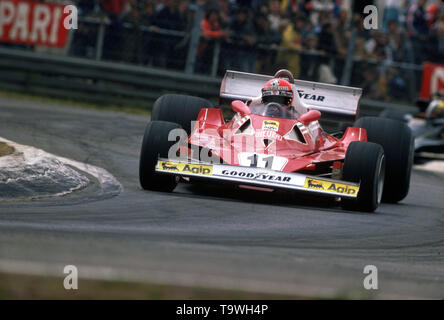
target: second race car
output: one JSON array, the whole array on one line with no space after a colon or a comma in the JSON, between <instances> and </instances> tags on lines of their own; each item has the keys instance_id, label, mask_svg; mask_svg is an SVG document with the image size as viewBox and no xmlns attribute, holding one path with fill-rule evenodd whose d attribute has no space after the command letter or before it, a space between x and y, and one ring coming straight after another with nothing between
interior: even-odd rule
<instances>
[{"instance_id":1,"label":"second race car","mask_svg":"<svg viewBox=\"0 0 444 320\"><path fill-rule=\"evenodd\" d=\"M417 101L421 111L414 114L397 109L387 109L381 112L380 116L383 117L404 122L411 128L414 138L414 143L415 163L422 163L431 160L435 160L437 159L444 160L444 95L439 93L433 93L429 101Z\"/></svg>"}]
</instances>

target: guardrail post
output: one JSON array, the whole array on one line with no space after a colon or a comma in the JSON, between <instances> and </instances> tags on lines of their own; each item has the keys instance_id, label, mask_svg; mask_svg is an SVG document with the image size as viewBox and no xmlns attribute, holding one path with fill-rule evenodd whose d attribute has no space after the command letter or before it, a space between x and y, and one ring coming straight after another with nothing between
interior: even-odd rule
<instances>
[{"instance_id":1,"label":"guardrail post","mask_svg":"<svg viewBox=\"0 0 444 320\"><path fill-rule=\"evenodd\" d=\"M419 89L417 89L417 74L418 72L419 71L410 69L411 70L407 70L407 74L409 75L408 81L409 79L408 87L409 97L410 101L415 101L419 92Z\"/></svg>"},{"instance_id":2,"label":"guardrail post","mask_svg":"<svg viewBox=\"0 0 444 320\"><path fill-rule=\"evenodd\" d=\"M101 60L103 52L104 39L105 35L105 24L103 20L101 20L100 23L96 41L96 45L95 60L97 61Z\"/></svg>"},{"instance_id":3,"label":"guardrail post","mask_svg":"<svg viewBox=\"0 0 444 320\"><path fill-rule=\"evenodd\" d=\"M212 67L211 76L216 77L218 69L220 52L221 48L221 41L217 40L215 44L213 54Z\"/></svg>"},{"instance_id":4,"label":"guardrail post","mask_svg":"<svg viewBox=\"0 0 444 320\"><path fill-rule=\"evenodd\" d=\"M341 85L348 86L350 83L351 76L353 65L355 46L356 35L357 33L355 28L353 28L351 32L350 38L348 46L347 53L346 61L344 69L341 80Z\"/></svg>"},{"instance_id":5,"label":"guardrail post","mask_svg":"<svg viewBox=\"0 0 444 320\"><path fill-rule=\"evenodd\" d=\"M195 14L193 25L191 32L190 41L187 56L185 69L185 73L190 74L194 73L194 69L196 60L197 52L200 40L201 30L201 23L203 16L203 6L200 4L195 4L193 7Z\"/></svg>"},{"instance_id":6,"label":"guardrail post","mask_svg":"<svg viewBox=\"0 0 444 320\"><path fill-rule=\"evenodd\" d=\"M74 38L74 34L76 31L71 29L71 30L68 31L68 38L67 43L64 48L64 55L69 55L71 53L73 38Z\"/></svg>"}]
</instances>

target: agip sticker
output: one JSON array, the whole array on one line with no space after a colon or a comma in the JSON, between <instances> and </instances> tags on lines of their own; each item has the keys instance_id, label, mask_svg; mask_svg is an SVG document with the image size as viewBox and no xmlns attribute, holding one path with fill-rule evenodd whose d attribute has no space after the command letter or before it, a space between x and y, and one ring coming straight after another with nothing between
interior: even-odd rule
<instances>
[{"instance_id":1,"label":"agip sticker","mask_svg":"<svg viewBox=\"0 0 444 320\"><path fill-rule=\"evenodd\" d=\"M212 175L213 169L214 168L210 165L193 164L187 163L181 163L169 161L158 161L156 168L157 171L163 171L183 173L187 173L201 175Z\"/></svg>"},{"instance_id":2,"label":"agip sticker","mask_svg":"<svg viewBox=\"0 0 444 320\"><path fill-rule=\"evenodd\" d=\"M357 196L359 190L359 186L352 185L341 183L311 178L306 178L305 181L304 187L308 189L342 194L353 196Z\"/></svg>"}]
</instances>

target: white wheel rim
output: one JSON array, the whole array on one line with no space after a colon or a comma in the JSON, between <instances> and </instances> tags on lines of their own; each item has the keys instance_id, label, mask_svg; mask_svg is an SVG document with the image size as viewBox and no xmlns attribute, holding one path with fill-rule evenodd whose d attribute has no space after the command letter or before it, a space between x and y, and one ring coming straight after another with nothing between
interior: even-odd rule
<instances>
[{"instance_id":1,"label":"white wheel rim","mask_svg":"<svg viewBox=\"0 0 444 320\"><path fill-rule=\"evenodd\" d=\"M385 156L383 155L379 164L378 173L378 177L377 196L377 201L378 205L381 203L383 191L385 175L385 166L382 165L385 163Z\"/></svg>"}]
</instances>

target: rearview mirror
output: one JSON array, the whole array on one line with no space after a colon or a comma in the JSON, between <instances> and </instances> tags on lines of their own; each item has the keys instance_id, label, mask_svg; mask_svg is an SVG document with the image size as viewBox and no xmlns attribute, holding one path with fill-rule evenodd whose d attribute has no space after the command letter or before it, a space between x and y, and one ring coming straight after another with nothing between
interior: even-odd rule
<instances>
[{"instance_id":1,"label":"rearview mirror","mask_svg":"<svg viewBox=\"0 0 444 320\"><path fill-rule=\"evenodd\" d=\"M249 107L243 102L239 100L236 100L231 103L233 111L237 113L238 112L243 116L251 114L251 111Z\"/></svg>"},{"instance_id":2,"label":"rearview mirror","mask_svg":"<svg viewBox=\"0 0 444 320\"><path fill-rule=\"evenodd\" d=\"M317 110L312 110L300 116L298 120L304 124L305 125L307 125L312 122L315 121L319 120L321 116L321 113Z\"/></svg>"}]
</instances>

